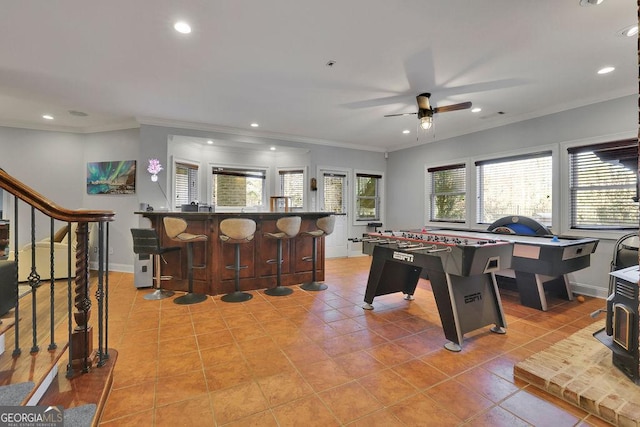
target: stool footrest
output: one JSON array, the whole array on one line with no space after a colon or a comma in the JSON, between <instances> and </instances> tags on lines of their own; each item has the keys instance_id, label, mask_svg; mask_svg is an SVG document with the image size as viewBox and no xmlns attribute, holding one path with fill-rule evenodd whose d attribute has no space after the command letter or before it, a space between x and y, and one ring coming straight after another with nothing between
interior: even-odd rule
<instances>
[{"instance_id":1,"label":"stool footrest","mask_svg":"<svg viewBox=\"0 0 640 427\"><path fill-rule=\"evenodd\" d=\"M225 269L231 270L235 270L235 265L227 265L226 264ZM248 267L248 265L238 266L239 269L247 269Z\"/></svg>"}]
</instances>

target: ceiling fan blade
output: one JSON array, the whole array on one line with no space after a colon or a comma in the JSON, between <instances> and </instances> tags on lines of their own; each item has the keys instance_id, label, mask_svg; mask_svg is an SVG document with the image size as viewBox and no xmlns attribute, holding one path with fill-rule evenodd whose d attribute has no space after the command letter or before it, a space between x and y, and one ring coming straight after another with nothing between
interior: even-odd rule
<instances>
[{"instance_id":1,"label":"ceiling fan blade","mask_svg":"<svg viewBox=\"0 0 640 427\"><path fill-rule=\"evenodd\" d=\"M454 111L466 109L470 108L473 104L470 102L463 102L465 103L454 104L446 106L434 108L434 113L438 113Z\"/></svg>"},{"instance_id":2,"label":"ceiling fan blade","mask_svg":"<svg viewBox=\"0 0 640 427\"><path fill-rule=\"evenodd\" d=\"M416 112L412 112L414 113L402 113L396 114L384 115L384 117L390 117L403 116L414 115L419 114Z\"/></svg>"}]
</instances>

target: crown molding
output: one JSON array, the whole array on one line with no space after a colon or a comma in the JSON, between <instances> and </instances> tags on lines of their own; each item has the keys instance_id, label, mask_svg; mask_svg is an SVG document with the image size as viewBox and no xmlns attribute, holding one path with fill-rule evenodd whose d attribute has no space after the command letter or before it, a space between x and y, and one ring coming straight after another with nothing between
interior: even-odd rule
<instances>
[{"instance_id":1,"label":"crown molding","mask_svg":"<svg viewBox=\"0 0 640 427\"><path fill-rule=\"evenodd\" d=\"M17 128L31 130L69 133L82 134L86 134L138 128L141 126L134 120L127 120L110 124L82 127L55 125L50 125L33 123L20 121L0 120L0 126L3 127Z\"/></svg>"},{"instance_id":2,"label":"crown molding","mask_svg":"<svg viewBox=\"0 0 640 427\"><path fill-rule=\"evenodd\" d=\"M281 133L243 129L195 122L179 121L167 119L148 117L135 117L138 123L144 125L149 125L203 131L222 133L232 135L283 141L328 146L374 152L383 152L388 151L384 148L372 147L364 145L345 143L335 141L319 139Z\"/></svg>"}]
</instances>

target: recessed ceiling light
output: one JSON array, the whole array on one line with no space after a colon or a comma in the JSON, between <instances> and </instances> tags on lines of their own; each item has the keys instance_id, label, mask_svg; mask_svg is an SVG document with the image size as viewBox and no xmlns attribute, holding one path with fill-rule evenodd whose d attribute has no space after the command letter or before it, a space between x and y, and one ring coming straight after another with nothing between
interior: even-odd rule
<instances>
[{"instance_id":1,"label":"recessed ceiling light","mask_svg":"<svg viewBox=\"0 0 640 427\"><path fill-rule=\"evenodd\" d=\"M478 107L476 107L472 109L471 112L476 113L480 112L481 110L482 112L482 109Z\"/></svg>"},{"instance_id":2,"label":"recessed ceiling light","mask_svg":"<svg viewBox=\"0 0 640 427\"><path fill-rule=\"evenodd\" d=\"M607 74L613 72L615 69L616 68L611 66L607 66L602 68L596 73L601 74Z\"/></svg>"},{"instance_id":3,"label":"recessed ceiling light","mask_svg":"<svg viewBox=\"0 0 640 427\"><path fill-rule=\"evenodd\" d=\"M174 24L174 29L178 32L182 34L187 34L191 33L191 28L189 24L183 21L179 21Z\"/></svg>"},{"instance_id":4,"label":"recessed ceiling light","mask_svg":"<svg viewBox=\"0 0 640 427\"><path fill-rule=\"evenodd\" d=\"M410 130L403 130L402 133L405 134L409 134L410 132Z\"/></svg>"},{"instance_id":5,"label":"recessed ceiling light","mask_svg":"<svg viewBox=\"0 0 640 427\"><path fill-rule=\"evenodd\" d=\"M259 127L259 124L257 123L251 123L250 126L253 127Z\"/></svg>"},{"instance_id":6,"label":"recessed ceiling light","mask_svg":"<svg viewBox=\"0 0 640 427\"><path fill-rule=\"evenodd\" d=\"M41 116L43 117L41 118L48 120L53 120L54 118L53 116L46 114Z\"/></svg>"},{"instance_id":7,"label":"recessed ceiling light","mask_svg":"<svg viewBox=\"0 0 640 427\"><path fill-rule=\"evenodd\" d=\"M623 29L618 32L618 35L626 37L633 37L637 35L638 33L638 25L634 24Z\"/></svg>"},{"instance_id":8,"label":"recessed ceiling light","mask_svg":"<svg viewBox=\"0 0 640 427\"><path fill-rule=\"evenodd\" d=\"M208 140L207 143L208 144L210 145L214 143L213 142L212 140Z\"/></svg>"},{"instance_id":9,"label":"recessed ceiling light","mask_svg":"<svg viewBox=\"0 0 640 427\"><path fill-rule=\"evenodd\" d=\"M579 6L587 6L598 5L602 3L603 3L604 0L580 0L579 4L581 5Z\"/></svg>"},{"instance_id":10,"label":"recessed ceiling light","mask_svg":"<svg viewBox=\"0 0 640 427\"><path fill-rule=\"evenodd\" d=\"M275 151L276 149L276 147L272 146L270 148L271 151Z\"/></svg>"}]
</instances>

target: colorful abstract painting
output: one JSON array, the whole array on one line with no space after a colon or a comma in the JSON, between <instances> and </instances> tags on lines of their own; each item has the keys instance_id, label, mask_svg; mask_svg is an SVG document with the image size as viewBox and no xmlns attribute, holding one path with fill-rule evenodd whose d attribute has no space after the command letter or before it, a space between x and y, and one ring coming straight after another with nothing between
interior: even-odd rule
<instances>
[{"instance_id":1,"label":"colorful abstract painting","mask_svg":"<svg viewBox=\"0 0 640 427\"><path fill-rule=\"evenodd\" d=\"M87 194L135 194L136 160L124 161L93 162L87 163Z\"/></svg>"}]
</instances>

